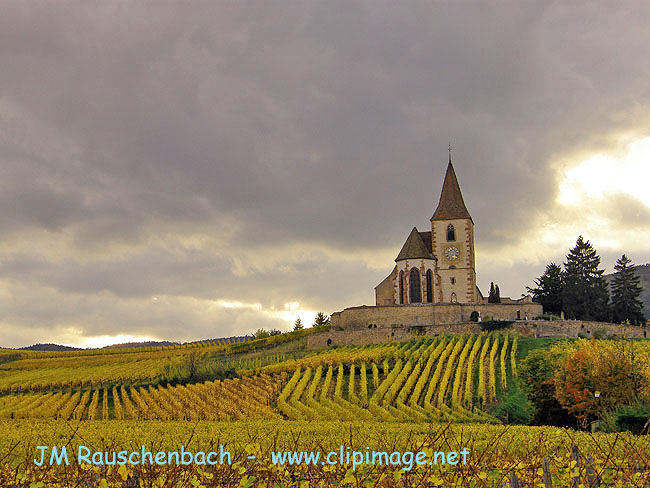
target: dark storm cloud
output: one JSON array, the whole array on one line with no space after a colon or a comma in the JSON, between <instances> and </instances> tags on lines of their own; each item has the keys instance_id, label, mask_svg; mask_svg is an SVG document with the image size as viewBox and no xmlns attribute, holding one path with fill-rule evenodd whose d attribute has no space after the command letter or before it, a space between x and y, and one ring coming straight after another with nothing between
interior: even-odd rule
<instances>
[{"instance_id":1,"label":"dark storm cloud","mask_svg":"<svg viewBox=\"0 0 650 488\"><path fill-rule=\"evenodd\" d=\"M2 7L0 39L0 277L14 305L6 324L38 324L40 316L16 306L16 294L29 292L33 301L48 289L65 306L40 318L63 324L83 324L91 333L137 331L152 294L234 300L281 308L283 301L298 301L313 310L331 311L372 299L372 288L388 272L367 269L374 253L395 254L413 224L424 230L437 202L450 142L466 202L477 224L477 243L491 249L523 240L534 223L530 216L553 205L557 177L550 163L564 152L606 148L617 131L644 130L650 97L647 56L649 9L644 2L588 4L506 3L488 6L484 3L304 2L300 4L245 2L178 3L5 2ZM259 313L223 310L218 327L254 330ZM74 297L99 297L106 293L115 298L101 304L108 321L100 320ZM185 315L202 324L186 301L165 309L173 324ZM310 249L300 256L287 250L294 246ZM197 326L195 336L210 336Z\"/></svg>"}]
</instances>

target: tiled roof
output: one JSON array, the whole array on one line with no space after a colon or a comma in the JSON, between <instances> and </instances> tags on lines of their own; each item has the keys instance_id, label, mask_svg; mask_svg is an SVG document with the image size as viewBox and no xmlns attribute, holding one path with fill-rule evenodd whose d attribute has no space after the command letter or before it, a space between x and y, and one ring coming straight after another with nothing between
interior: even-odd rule
<instances>
[{"instance_id":1,"label":"tiled roof","mask_svg":"<svg viewBox=\"0 0 650 488\"><path fill-rule=\"evenodd\" d=\"M414 227L402 248L395 261L398 261L406 259L417 259L419 258L432 259L433 257L422 238L421 233ZM429 233L429 241L430 239L430 231Z\"/></svg>"},{"instance_id":2,"label":"tiled roof","mask_svg":"<svg viewBox=\"0 0 650 488\"><path fill-rule=\"evenodd\" d=\"M432 220L472 219L465 205L453 166L450 159L447 169L438 206L435 211L431 219Z\"/></svg>"},{"instance_id":3,"label":"tiled roof","mask_svg":"<svg viewBox=\"0 0 650 488\"><path fill-rule=\"evenodd\" d=\"M428 250L432 250L432 242L431 231L426 231L424 232L419 232L420 236L422 239L427 249Z\"/></svg>"}]
</instances>

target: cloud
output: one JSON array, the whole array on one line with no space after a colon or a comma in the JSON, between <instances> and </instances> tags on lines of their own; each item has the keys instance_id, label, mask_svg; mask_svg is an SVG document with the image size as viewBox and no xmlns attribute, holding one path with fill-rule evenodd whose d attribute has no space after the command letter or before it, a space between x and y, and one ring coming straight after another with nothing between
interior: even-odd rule
<instances>
[{"instance_id":1,"label":"cloud","mask_svg":"<svg viewBox=\"0 0 650 488\"><path fill-rule=\"evenodd\" d=\"M645 2L628 2L614 10L607 7L512 2L486 8L483 4L413 2L396 8L394 2L319 2L256 4L250 2L129 5L68 2L6 5L0 23L0 209L0 283L8 293L3 321L7 346L60 338L66 326L85 334L177 335L179 322L196 324L183 330L188 339L223 335L278 324L269 314L284 310L284 303L299 302L306 311L332 311L373 300L373 288L390 270L394 257L413 224L424 230L437 203L451 141L456 171L476 227L479 279L495 276L515 293L531 281L530 273L558 248L557 237L544 241L544 233L564 220L556 215L559 178L590 155L619 149L621 136L650 134L647 50L650 34L643 20L650 12ZM641 229L648 215L624 194L615 197L624 215L601 213L608 223L624 218ZM263 310L218 308L203 319L203 305L219 299L261 304ZM152 307L151 296L169 297L166 307ZM570 242L582 224L574 219L565 239ZM43 332L42 324L55 324L54 332Z\"/></svg>"}]
</instances>

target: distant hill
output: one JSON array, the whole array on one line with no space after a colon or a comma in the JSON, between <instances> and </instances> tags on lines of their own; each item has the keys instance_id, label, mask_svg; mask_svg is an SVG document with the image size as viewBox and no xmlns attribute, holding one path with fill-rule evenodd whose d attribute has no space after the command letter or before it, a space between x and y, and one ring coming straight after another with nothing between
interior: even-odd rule
<instances>
[{"instance_id":1,"label":"distant hill","mask_svg":"<svg viewBox=\"0 0 650 488\"><path fill-rule=\"evenodd\" d=\"M177 345L181 344L177 342L163 341L147 341L145 342L132 342L117 344L110 345L102 347L102 349L114 349L127 348L150 347L169 346L173 345Z\"/></svg>"},{"instance_id":2,"label":"distant hill","mask_svg":"<svg viewBox=\"0 0 650 488\"><path fill-rule=\"evenodd\" d=\"M636 266L634 268L640 276L641 280L641 284L643 288L640 298L644 305L644 311L646 318L650 318L650 263ZM605 276L609 283L613 278L614 274L613 273Z\"/></svg>"},{"instance_id":3,"label":"distant hill","mask_svg":"<svg viewBox=\"0 0 650 488\"><path fill-rule=\"evenodd\" d=\"M50 343L39 343L31 346L19 348L19 350L44 351L68 351L81 350L81 348L73 347Z\"/></svg>"},{"instance_id":4,"label":"distant hill","mask_svg":"<svg viewBox=\"0 0 650 488\"><path fill-rule=\"evenodd\" d=\"M254 336L233 336L233 337L209 339L182 343L178 342L166 341L131 342L127 343L116 344L105 346L99 349L114 349L148 347L153 347L170 346L186 344L205 344L209 343L220 344L233 344L252 340ZM68 351L83 350L82 348L67 346L51 343L40 343L31 346L19 348L18 350L45 351Z\"/></svg>"}]
</instances>

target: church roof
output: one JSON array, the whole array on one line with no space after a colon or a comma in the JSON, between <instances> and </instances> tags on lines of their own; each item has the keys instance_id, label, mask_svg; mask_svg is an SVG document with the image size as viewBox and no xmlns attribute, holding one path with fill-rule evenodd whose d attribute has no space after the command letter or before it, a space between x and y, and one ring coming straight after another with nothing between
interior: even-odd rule
<instances>
[{"instance_id":1,"label":"church roof","mask_svg":"<svg viewBox=\"0 0 650 488\"><path fill-rule=\"evenodd\" d=\"M433 259L433 256L423 240L422 235L427 233L421 233L414 227L402 248L395 261L398 261L406 259L416 259L420 258L429 259ZM430 231L429 234L428 232L430 241Z\"/></svg>"},{"instance_id":2,"label":"church roof","mask_svg":"<svg viewBox=\"0 0 650 488\"><path fill-rule=\"evenodd\" d=\"M459 184L450 158L445 177L440 198L439 203L431 219L432 220L472 219L464 203Z\"/></svg>"},{"instance_id":3,"label":"church roof","mask_svg":"<svg viewBox=\"0 0 650 488\"><path fill-rule=\"evenodd\" d=\"M427 249L428 250L432 250L432 242L431 231L426 231L424 232L419 232L420 236L424 243Z\"/></svg>"}]
</instances>

